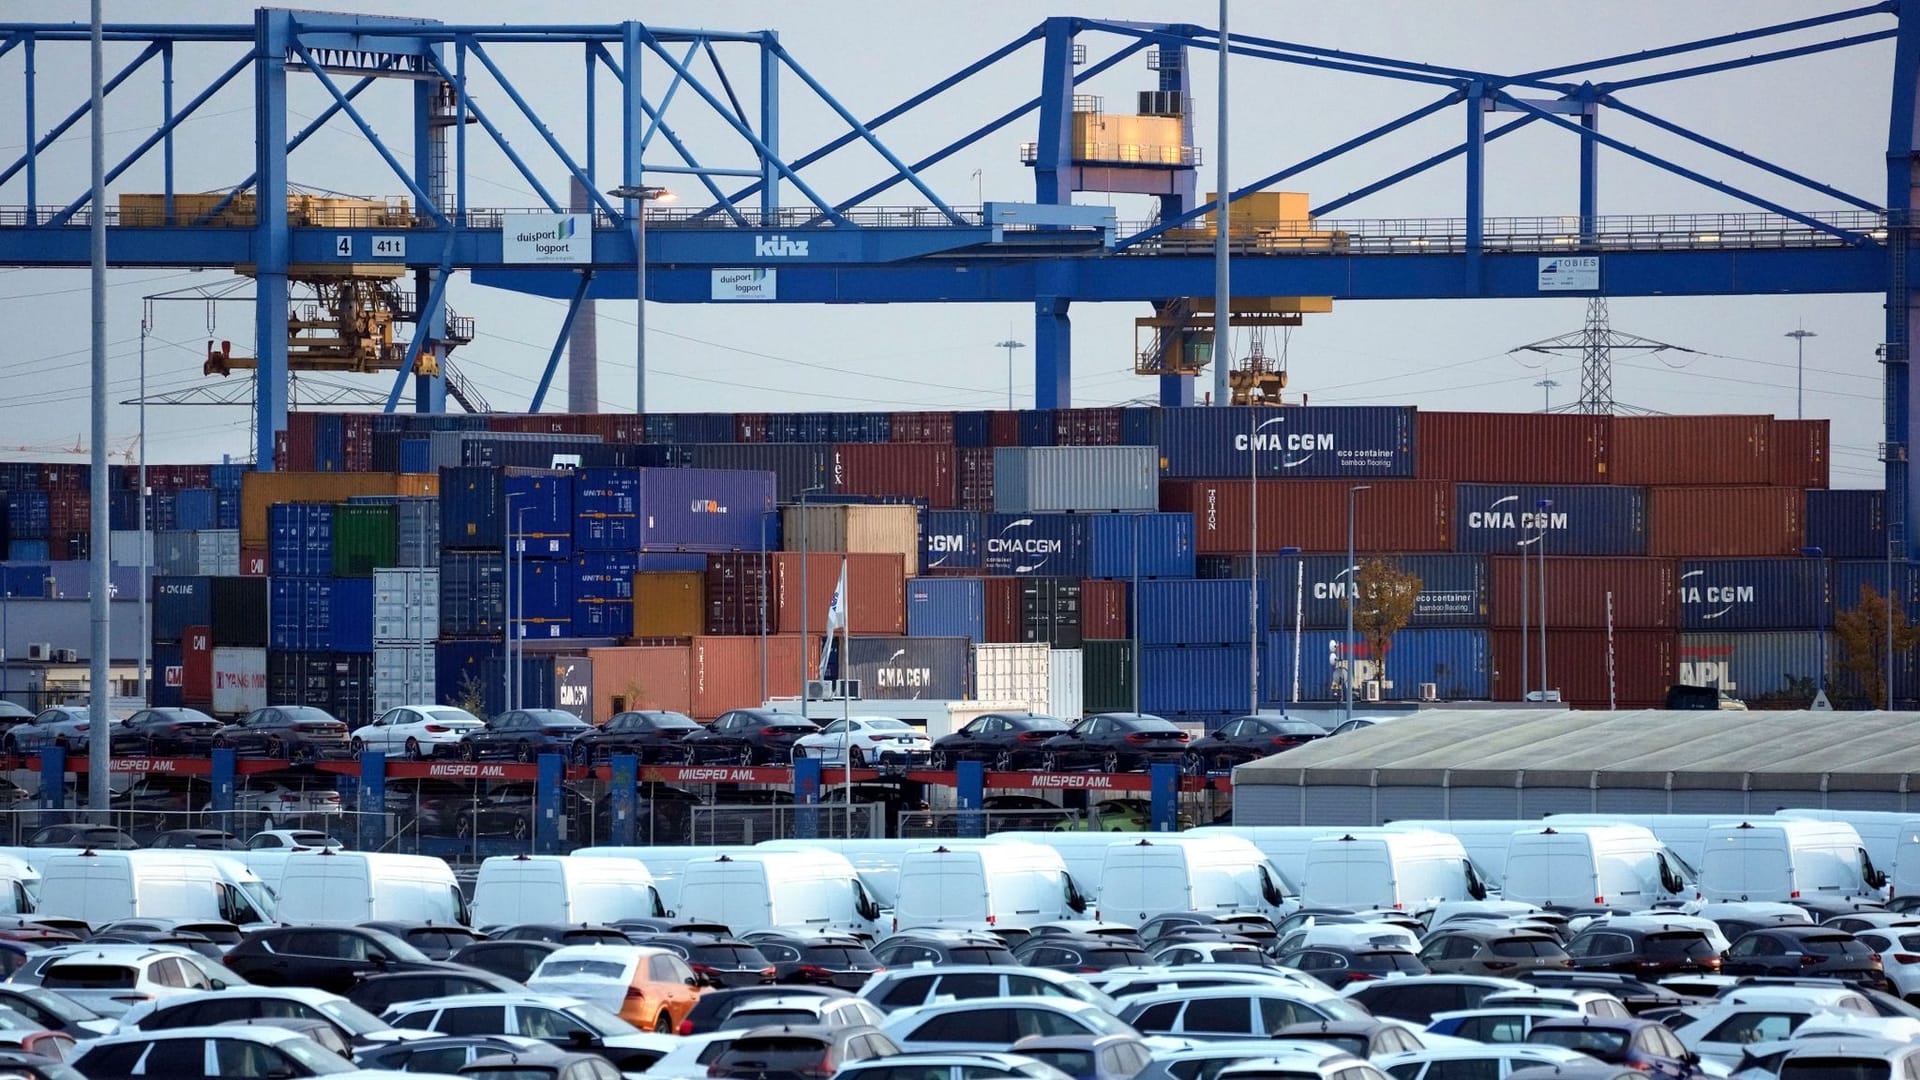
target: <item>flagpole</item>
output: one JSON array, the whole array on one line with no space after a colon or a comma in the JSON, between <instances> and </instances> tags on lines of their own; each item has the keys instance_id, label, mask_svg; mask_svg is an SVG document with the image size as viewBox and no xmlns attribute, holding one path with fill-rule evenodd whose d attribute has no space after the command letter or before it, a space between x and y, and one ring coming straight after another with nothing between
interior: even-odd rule
<instances>
[{"instance_id":1,"label":"flagpole","mask_svg":"<svg viewBox=\"0 0 1920 1080\"><path fill-rule=\"evenodd\" d=\"M850 585L847 562L847 556L843 555L841 598L841 629L842 635L840 668L843 705L843 736L846 741L846 751L843 755L843 796L846 838L851 840L852 824L852 760L851 756L853 741L850 719L850 683L847 677L850 642Z\"/></svg>"}]
</instances>

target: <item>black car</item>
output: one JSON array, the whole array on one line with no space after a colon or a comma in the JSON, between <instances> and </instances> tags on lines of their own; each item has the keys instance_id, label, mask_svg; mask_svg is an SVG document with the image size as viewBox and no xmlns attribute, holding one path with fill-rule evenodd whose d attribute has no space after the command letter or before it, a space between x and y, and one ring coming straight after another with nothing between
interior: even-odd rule
<instances>
[{"instance_id":1,"label":"black car","mask_svg":"<svg viewBox=\"0 0 1920 1080\"><path fill-rule=\"evenodd\" d=\"M1869 946L1846 933L1822 927L1802 925L1757 929L1732 942L1719 973L1734 976L1772 976L1833 978L1885 990L1889 985L1879 958Z\"/></svg>"},{"instance_id":2,"label":"black car","mask_svg":"<svg viewBox=\"0 0 1920 1080\"><path fill-rule=\"evenodd\" d=\"M848 1064L877 1057L886 1057L901 1053L900 1048L878 1029L863 1024L831 1028L820 1026L782 1026L750 1029L730 1044L707 1068L708 1077L744 1080L823 1080Z\"/></svg>"},{"instance_id":3,"label":"black car","mask_svg":"<svg viewBox=\"0 0 1920 1080\"><path fill-rule=\"evenodd\" d=\"M761 709L740 709L724 713L703 729L689 734L684 741L688 764L781 765L791 763L793 743L799 738L819 732L819 726L799 714Z\"/></svg>"},{"instance_id":4,"label":"black car","mask_svg":"<svg viewBox=\"0 0 1920 1080\"><path fill-rule=\"evenodd\" d=\"M805 936L775 933L751 935L751 942L773 966L775 982L785 984L796 983L835 987L856 992L881 965L860 939L846 935Z\"/></svg>"},{"instance_id":5,"label":"black car","mask_svg":"<svg viewBox=\"0 0 1920 1080\"><path fill-rule=\"evenodd\" d=\"M548 1061L562 1056L563 1052L549 1044L523 1037L498 1035L460 1035L423 1038L375 1046L361 1050L356 1056L356 1064L362 1069L441 1074L453 1074L471 1063L506 1053L518 1054L530 1061Z\"/></svg>"},{"instance_id":6,"label":"black car","mask_svg":"<svg viewBox=\"0 0 1920 1080\"><path fill-rule=\"evenodd\" d=\"M213 829L182 828L163 831L150 838L147 847L156 849L247 850L246 843L230 833Z\"/></svg>"},{"instance_id":7,"label":"black car","mask_svg":"<svg viewBox=\"0 0 1920 1080\"><path fill-rule=\"evenodd\" d=\"M1189 771L1197 773L1227 771L1236 765L1266 757L1327 736L1327 730L1311 721L1280 716L1250 715L1231 720L1213 733L1188 743L1185 762Z\"/></svg>"},{"instance_id":8,"label":"black car","mask_svg":"<svg viewBox=\"0 0 1920 1080\"><path fill-rule=\"evenodd\" d=\"M957 964L1020 966L1012 950L997 936L978 932L919 929L893 934L869 948L880 965L887 968L909 967L922 962L932 965Z\"/></svg>"},{"instance_id":9,"label":"black car","mask_svg":"<svg viewBox=\"0 0 1920 1080\"><path fill-rule=\"evenodd\" d=\"M936 740L933 745L933 768L950 769L959 761L983 760L991 768L1004 771L1035 767L1041 761L1043 744L1070 729L1066 722L1052 715L1030 713L988 713L975 718L958 731Z\"/></svg>"},{"instance_id":10,"label":"black car","mask_svg":"<svg viewBox=\"0 0 1920 1080\"><path fill-rule=\"evenodd\" d=\"M535 940L503 941L488 940L476 942L457 951L448 958L452 963L479 968L523 984L547 957L562 946L551 942Z\"/></svg>"},{"instance_id":11,"label":"black car","mask_svg":"<svg viewBox=\"0 0 1920 1080\"><path fill-rule=\"evenodd\" d=\"M146 708L130 716L115 734L116 749L124 748L151 756L179 755L202 756L207 754L226 725L207 714L193 708Z\"/></svg>"},{"instance_id":12,"label":"black car","mask_svg":"<svg viewBox=\"0 0 1920 1080\"><path fill-rule=\"evenodd\" d=\"M363 976L379 972L456 970L453 965L431 960L409 944L380 931L354 927L278 926L255 931L225 955L224 964L251 983L264 986L307 986L343 995Z\"/></svg>"},{"instance_id":13,"label":"black car","mask_svg":"<svg viewBox=\"0 0 1920 1080\"><path fill-rule=\"evenodd\" d=\"M623 1074L605 1058L598 1055L560 1051L551 1047L549 1052L529 1054L516 1051L479 1058L458 1070L459 1076L480 1078L484 1080L610 1080Z\"/></svg>"},{"instance_id":14,"label":"black car","mask_svg":"<svg viewBox=\"0 0 1920 1080\"><path fill-rule=\"evenodd\" d=\"M1065 733L1054 736L1042 744L1041 768L1050 771L1069 769L1091 769L1107 773L1144 770L1154 762L1181 762L1188 742L1188 735L1174 724L1160 717L1147 714L1105 713L1086 717Z\"/></svg>"},{"instance_id":15,"label":"black car","mask_svg":"<svg viewBox=\"0 0 1920 1080\"><path fill-rule=\"evenodd\" d=\"M1668 987L1643 980L1634 976L1605 972L1540 969L1524 973L1519 978L1523 981L1548 989L1591 989L1608 993L1621 1000L1633 1015L1700 1004L1702 999L1681 994Z\"/></svg>"},{"instance_id":16,"label":"black car","mask_svg":"<svg viewBox=\"0 0 1920 1080\"><path fill-rule=\"evenodd\" d=\"M1560 1047L1584 1053L1605 1063L1629 1068L1650 1076L1679 1080L1690 1080L1708 1075L1699 1068L1699 1056L1689 1051L1664 1025L1650 1020L1584 1017L1537 1019L1525 1039L1527 1043Z\"/></svg>"},{"instance_id":17,"label":"black car","mask_svg":"<svg viewBox=\"0 0 1920 1080\"><path fill-rule=\"evenodd\" d=\"M214 747L230 747L240 754L259 754L271 758L305 761L321 758L346 756L348 746L348 726L321 708L309 706L270 706L248 714L226 728L214 740Z\"/></svg>"},{"instance_id":18,"label":"black car","mask_svg":"<svg viewBox=\"0 0 1920 1080\"><path fill-rule=\"evenodd\" d=\"M66 823L43 827L29 836L25 843L27 847L129 850L138 848L139 844L127 833L115 827L74 823Z\"/></svg>"},{"instance_id":19,"label":"black car","mask_svg":"<svg viewBox=\"0 0 1920 1080\"><path fill-rule=\"evenodd\" d=\"M681 713L669 711L642 710L619 713L602 725L579 736L573 744L573 760L575 764L588 765L605 762L618 753L636 755L640 764L678 763L686 760L685 738L701 729L701 725Z\"/></svg>"},{"instance_id":20,"label":"black car","mask_svg":"<svg viewBox=\"0 0 1920 1080\"><path fill-rule=\"evenodd\" d=\"M478 941L484 940L483 936L463 925L453 925L438 923L412 923L381 921L361 924L367 928L381 931L407 942L433 960L448 960L454 952Z\"/></svg>"},{"instance_id":21,"label":"black car","mask_svg":"<svg viewBox=\"0 0 1920 1080\"><path fill-rule=\"evenodd\" d=\"M1428 974L1428 969L1412 952L1402 949L1361 949L1342 946L1309 946L1281 955L1278 962L1282 966L1299 970L1337 990L1352 984L1398 976Z\"/></svg>"},{"instance_id":22,"label":"black car","mask_svg":"<svg viewBox=\"0 0 1920 1080\"><path fill-rule=\"evenodd\" d=\"M159 1031L225 1024L237 1021L287 1019L324 1022L348 1044L358 1047L384 1042L395 1037L390 1025L350 1002L333 1001L323 1006L303 1001L290 995L248 986L238 986L213 994L193 995L185 999L163 998L129 1027L142 1031Z\"/></svg>"},{"instance_id":23,"label":"black car","mask_svg":"<svg viewBox=\"0 0 1920 1080\"><path fill-rule=\"evenodd\" d=\"M663 948L680 955L698 976L711 986L725 988L772 984L775 979L775 969L766 957L750 942L722 937L711 938L676 935L659 935L645 939L646 946Z\"/></svg>"},{"instance_id":24,"label":"black car","mask_svg":"<svg viewBox=\"0 0 1920 1080\"><path fill-rule=\"evenodd\" d=\"M634 942L622 931L612 926L591 924L519 924L494 931L490 936L494 941L534 941L549 942L560 945L629 945Z\"/></svg>"},{"instance_id":25,"label":"black car","mask_svg":"<svg viewBox=\"0 0 1920 1080\"><path fill-rule=\"evenodd\" d=\"M167 930L145 930L124 929L98 931L88 940L93 943L108 944L139 944L159 946L172 946L189 950L216 962L221 960L223 952L219 946L204 936L196 933Z\"/></svg>"},{"instance_id":26,"label":"black car","mask_svg":"<svg viewBox=\"0 0 1920 1080\"><path fill-rule=\"evenodd\" d=\"M448 971L410 971L367 975L354 984L345 997L370 1013L379 1014L400 1002L469 994L496 993L526 993L526 987L520 982L477 968L454 969L451 964Z\"/></svg>"},{"instance_id":27,"label":"black car","mask_svg":"<svg viewBox=\"0 0 1920 1080\"><path fill-rule=\"evenodd\" d=\"M500 714L488 720L486 727L466 733L461 743L466 759L472 761L495 757L530 763L542 755L551 753L569 756L574 739L592 730L592 726L570 713L556 709L519 709Z\"/></svg>"},{"instance_id":28,"label":"black car","mask_svg":"<svg viewBox=\"0 0 1920 1080\"><path fill-rule=\"evenodd\" d=\"M1661 925L1657 917L1616 919L1591 923L1564 946L1576 970L1612 972L1654 979L1677 974L1720 974L1722 965L1720 954L1703 932L1687 927Z\"/></svg>"},{"instance_id":29,"label":"black car","mask_svg":"<svg viewBox=\"0 0 1920 1080\"><path fill-rule=\"evenodd\" d=\"M752 1001L764 998L814 995L843 997L852 996L849 992L833 988L803 984L764 985L706 991L697 998L693 1007L682 1021L676 1033L683 1036L708 1033L719 1030L721 1025L735 1010Z\"/></svg>"},{"instance_id":30,"label":"black car","mask_svg":"<svg viewBox=\"0 0 1920 1080\"><path fill-rule=\"evenodd\" d=\"M196 935L222 947L232 947L245 939L242 931L233 923L213 920L143 917L118 920L98 928L95 933L106 933L130 931L172 932Z\"/></svg>"},{"instance_id":31,"label":"black car","mask_svg":"<svg viewBox=\"0 0 1920 1080\"><path fill-rule=\"evenodd\" d=\"M1013 954L1017 962L1028 967L1077 972L1101 971L1117 967L1151 966L1156 962L1142 947L1109 937L1090 935L1046 935L1038 937L1030 937L1014 948Z\"/></svg>"}]
</instances>

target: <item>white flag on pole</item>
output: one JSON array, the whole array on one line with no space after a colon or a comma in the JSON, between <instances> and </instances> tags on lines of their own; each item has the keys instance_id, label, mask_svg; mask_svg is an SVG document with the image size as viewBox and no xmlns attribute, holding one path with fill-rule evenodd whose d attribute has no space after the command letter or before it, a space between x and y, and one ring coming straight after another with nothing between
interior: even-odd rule
<instances>
[{"instance_id":1,"label":"white flag on pole","mask_svg":"<svg viewBox=\"0 0 1920 1080\"><path fill-rule=\"evenodd\" d=\"M829 602L826 625L826 639L823 645L818 674L819 679L826 680L832 657L834 634L845 628L847 620L845 606L847 591L847 563L844 557L836 588Z\"/></svg>"}]
</instances>

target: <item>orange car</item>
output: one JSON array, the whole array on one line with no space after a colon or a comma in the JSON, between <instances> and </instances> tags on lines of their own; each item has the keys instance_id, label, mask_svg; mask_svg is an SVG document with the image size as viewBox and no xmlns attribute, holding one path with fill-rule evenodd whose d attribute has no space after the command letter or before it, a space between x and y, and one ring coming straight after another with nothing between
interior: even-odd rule
<instances>
[{"instance_id":1,"label":"orange car","mask_svg":"<svg viewBox=\"0 0 1920 1080\"><path fill-rule=\"evenodd\" d=\"M525 983L530 990L578 998L601 1006L645 1031L672 1033L691 1010L704 986L681 957L665 949L623 945L581 945L563 947L547 955Z\"/></svg>"}]
</instances>

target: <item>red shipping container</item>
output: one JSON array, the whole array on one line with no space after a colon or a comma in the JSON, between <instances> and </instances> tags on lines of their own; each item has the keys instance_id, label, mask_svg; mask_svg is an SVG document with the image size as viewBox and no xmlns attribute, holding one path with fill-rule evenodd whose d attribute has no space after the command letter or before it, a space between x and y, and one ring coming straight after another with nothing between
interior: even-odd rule
<instances>
[{"instance_id":1,"label":"red shipping container","mask_svg":"<svg viewBox=\"0 0 1920 1080\"><path fill-rule=\"evenodd\" d=\"M1356 495L1354 543L1357 552L1446 552L1452 550L1454 487L1452 482L1372 480L1369 489ZM1259 546L1265 554L1290 546L1309 553L1343 553L1347 547L1348 481L1284 480L1258 483ZM1193 513L1195 520L1195 551L1201 554L1243 554L1248 551L1254 494L1251 480L1161 482L1161 509Z\"/></svg>"},{"instance_id":2,"label":"red shipping container","mask_svg":"<svg viewBox=\"0 0 1920 1080\"><path fill-rule=\"evenodd\" d=\"M1021 445L1019 416L1018 411L996 410L989 413L988 436L990 447L1008 447Z\"/></svg>"},{"instance_id":3,"label":"red shipping container","mask_svg":"<svg viewBox=\"0 0 1920 1080\"><path fill-rule=\"evenodd\" d=\"M317 437L319 413L296 411L287 413L287 427L284 432L285 462L281 470L306 472L318 470ZM276 449L280 445L276 435Z\"/></svg>"},{"instance_id":4,"label":"red shipping container","mask_svg":"<svg viewBox=\"0 0 1920 1080\"><path fill-rule=\"evenodd\" d=\"M1660 557L1797 557L1805 543L1804 492L1793 488L1755 487L1678 487L1648 489L1649 555Z\"/></svg>"},{"instance_id":5,"label":"red shipping container","mask_svg":"<svg viewBox=\"0 0 1920 1080\"><path fill-rule=\"evenodd\" d=\"M1611 481L1616 484L1640 486L1669 485L1736 485L1772 483L1772 445L1773 419L1768 416L1731 415L1696 416L1620 416L1614 418Z\"/></svg>"},{"instance_id":6,"label":"red shipping container","mask_svg":"<svg viewBox=\"0 0 1920 1080\"><path fill-rule=\"evenodd\" d=\"M240 553L239 570L241 576L267 577L269 554L268 549L243 548Z\"/></svg>"},{"instance_id":7,"label":"red shipping container","mask_svg":"<svg viewBox=\"0 0 1920 1080\"><path fill-rule=\"evenodd\" d=\"M777 633L824 633L829 605L838 583L844 557L848 576L847 603L848 625L852 634L895 635L905 634L905 560L898 554L868 553L811 553L804 557L797 552L784 552L770 556L774 578L771 606ZM802 623L802 576L805 580L805 627Z\"/></svg>"},{"instance_id":8,"label":"red shipping container","mask_svg":"<svg viewBox=\"0 0 1920 1080\"><path fill-rule=\"evenodd\" d=\"M592 715L606 719L626 710L669 710L692 716L691 649L686 645L662 647L641 647L589 649L586 654L592 665Z\"/></svg>"},{"instance_id":9,"label":"red shipping container","mask_svg":"<svg viewBox=\"0 0 1920 1080\"><path fill-rule=\"evenodd\" d=\"M1609 460L1615 417L1577 414L1503 413L1446 413L1419 411L1416 415L1416 474L1420 479L1503 483L1594 484L1616 482L1610 477Z\"/></svg>"},{"instance_id":10,"label":"red shipping container","mask_svg":"<svg viewBox=\"0 0 1920 1080\"><path fill-rule=\"evenodd\" d=\"M995 472L994 446L956 448L956 508L981 512L992 512L995 508L994 484Z\"/></svg>"},{"instance_id":11,"label":"red shipping container","mask_svg":"<svg viewBox=\"0 0 1920 1080\"><path fill-rule=\"evenodd\" d=\"M84 491L57 490L48 492L49 516L49 531L56 534L90 533L91 525L90 515L91 505L90 494Z\"/></svg>"},{"instance_id":12,"label":"red shipping container","mask_svg":"<svg viewBox=\"0 0 1920 1080\"><path fill-rule=\"evenodd\" d=\"M805 641L798 635L772 635L764 639L757 637L696 637L689 647L691 690L690 716L707 722L732 709L757 707L770 697L796 697L802 692L802 678L812 678L818 672L819 638Z\"/></svg>"},{"instance_id":13,"label":"red shipping container","mask_svg":"<svg viewBox=\"0 0 1920 1080\"><path fill-rule=\"evenodd\" d=\"M371 413L350 413L342 416L343 448L343 471L364 472L372 471L373 428ZM207 486L211 486L211 478L209 473Z\"/></svg>"},{"instance_id":14,"label":"red shipping container","mask_svg":"<svg viewBox=\"0 0 1920 1080\"><path fill-rule=\"evenodd\" d=\"M1771 483L1776 486L1804 489L1824 489L1830 487L1830 421L1825 419L1811 420L1785 420L1775 419L1772 430L1773 464Z\"/></svg>"},{"instance_id":15,"label":"red shipping container","mask_svg":"<svg viewBox=\"0 0 1920 1080\"><path fill-rule=\"evenodd\" d=\"M1564 701L1576 708L1603 709L1614 707L1621 709L1659 708L1664 704L1666 691L1675 673L1679 635L1669 630L1620 630L1609 636L1605 631L1572 629L1556 631L1550 628L1547 637L1547 687L1559 691ZM1521 635L1518 630L1493 630L1490 635L1493 663L1493 698L1500 701L1522 700ZM1527 634L1527 680L1535 691L1541 687L1539 634L1534 632Z\"/></svg>"},{"instance_id":16,"label":"red shipping container","mask_svg":"<svg viewBox=\"0 0 1920 1080\"><path fill-rule=\"evenodd\" d=\"M1557 627L1603 629L1608 625L1608 600L1611 595L1612 625L1618 629L1678 629L1678 563L1672 559L1588 557L1553 557L1546 558L1546 610L1549 629ZM1522 563L1517 555L1491 558L1491 625L1504 628L1538 624L1541 607L1539 558L1528 558L1524 569L1526 610L1522 615Z\"/></svg>"},{"instance_id":17,"label":"red shipping container","mask_svg":"<svg viewBox=\"0 0 1920 1080\"><path fill-rule=\"evenodd\" d=\"M1108 640L1132 637L1128 613L1129 583L1125 581L1087 579L1082 584L1082 639Z\"/></svg>"},{"instance_id":18,"label":"red shipping container","mask_svg":"<svg viewBox=\"0 0 1920 1080\"><path fill-rule=\"evenodd\" d=\"M763 612L771 617L771 605L766 596L766 580L771 571L771 554L764 557L759 553L709 554L704 583L704 631L712 635L760 634L763 628Z\"/></svg>"},{"instance_id":19,"label":"red shipping container","mask_svg":"<svg viewBox=\"0 0 1920 1080\"><path fill-rule=\"evenodd\" d=\"M769 421L767 413L741 413L734 416L734 442L739 443L765 443Z\"/></svg>"},{"instance_id":20,"label":"red shipping container","mask_svg":"<svg viewBox=\"0 0 1920 1080\"><path fill-rule=\"evenodd\" d=\"M1064 409L1054 411L1054 429L1055 445L1096 446L1122 445L1123 410L1116 408L1096 409Z\"/></svg>"},{"instance_id":21,"label":"red shipping container","mask_svg":"<svg viewBox=\"0 0 1920 1080\"><path fill-rule=\"evenodd\" d=\"M1023 611L1022 588L1025 579L1017 577L989 577L983 579L983 643L1019 643L1023 641Z\"/></svg>"},{"instance_id":22,"label":"red shipping container","mask_svg":"<svg viewBox=\"0 0 1920 1080\"><path fill-rule=\"evenodd\" d=\"M212 702L212 655L211 628L206 626L182 627L182 702L188 706L210 707Z\"/></svg>"},{"instance_id":23,"label":"red shipping container","mask_svg":"<svg viewBox=\"0 0 1920 1080\"><path fill-rule=\"evenodd\" d=\"M930 443L952 446L954 439L954 414L950 412L901 412L891 414L889 420L890 441L894 443Z\"/></svg>"},{"instance_id":24,"label":"red shipping container","mask_svg":"<svg viewBox=\"0 0 1920 1080\"><path fill-rule=\"evenodd\" d=\"M835 443L833 449L833 490L836 495L897 495L924 500L935 510L954 509L954 482L953 447L922 443Z\"/></svg>"}]
</instances>

